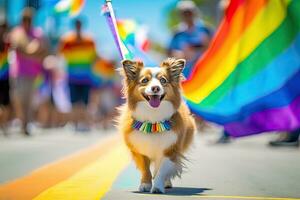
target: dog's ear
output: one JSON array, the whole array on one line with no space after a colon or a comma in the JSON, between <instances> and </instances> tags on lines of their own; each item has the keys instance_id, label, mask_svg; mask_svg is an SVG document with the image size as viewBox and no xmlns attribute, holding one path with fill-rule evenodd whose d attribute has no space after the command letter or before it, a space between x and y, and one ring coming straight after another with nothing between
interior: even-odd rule
<instances>
[{"instance_id":1,"label":"dog's ear","mask_svg":"<svg viewBox=\"0 0 300 200\"><path fill-rule=\"evenodd\" d=\"M182 72L185 66L186 62L184 59L179 59L169 58L163 62L161 66L164 67L166 67L172 81L177 82L184 79Z\"/></svg>"},{"instance_id":2,"label":"dog's ear","mask_svg":"<svg viewBox=\"0 0 300 200\"><path fill-rule=\"evenodd\" d=\"M138 77L139 72L142 67L143 67L143 63L139 61L123 60L121 63L123 67L124 73L127 78L127 79L132 81L137 79Z\"/></svg>"}]
</instances>

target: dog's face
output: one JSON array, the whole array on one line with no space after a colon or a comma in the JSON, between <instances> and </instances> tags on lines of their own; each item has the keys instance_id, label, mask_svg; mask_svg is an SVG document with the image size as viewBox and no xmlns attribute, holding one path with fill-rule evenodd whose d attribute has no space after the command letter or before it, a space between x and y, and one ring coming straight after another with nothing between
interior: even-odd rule
<instances>
[{"instance_id":1,"label":"dog's face","mask_svg":"<svg viewBox=\"0 0 300 200\"><path fill-rule=\"evenodd\" d=\"M139 102L147 103L151 108L155 109L159 108L163 101L167 101L173 105L174 109L178 109L181 101L180 92L180 82L182 77L181 73L185 65L185 60L181 59L174 59L170 58L161 63L160 67L144 67L143 62L138 62L127 60L122 61L124 75L125 77L125 83L124 92L127 99L128 104L131 109L134 109Z\"/></svg>"}]
</instances>

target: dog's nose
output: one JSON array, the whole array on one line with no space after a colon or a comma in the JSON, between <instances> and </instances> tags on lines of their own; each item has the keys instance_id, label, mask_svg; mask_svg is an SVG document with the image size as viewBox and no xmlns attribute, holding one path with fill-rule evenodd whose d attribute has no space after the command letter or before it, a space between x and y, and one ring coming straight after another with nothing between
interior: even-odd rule
<instances>
[{"instance_id":1,"label":"dog's nose","mask_svg":"<svg viewBox=\"0 0 300 200\"><path fill-rule=\"evenodd\" d=\"M160 90L159 86L152 86L151 89L153 93L158 93Z\"/></svg>"}]
</instances>

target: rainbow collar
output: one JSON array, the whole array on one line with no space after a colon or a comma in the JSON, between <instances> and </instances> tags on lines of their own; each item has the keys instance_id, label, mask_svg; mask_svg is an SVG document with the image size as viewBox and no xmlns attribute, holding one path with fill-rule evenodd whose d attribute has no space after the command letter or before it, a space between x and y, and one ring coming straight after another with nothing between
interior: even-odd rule
<instances>
[{"instance_id":1,"label":"rainbow collar","mask_svg":"<svg viewBox=\"0 0 300 200\"><path fill-rule=\"evenodd\" d=\"M149 122L141 122L137 120L134 120L132 126L133 129L140 131L143 133L147 134L154 133L158 133L171 130L171 122L168 120L167 120L160 122L153 123Z\"/></svg>"}]
</instances>

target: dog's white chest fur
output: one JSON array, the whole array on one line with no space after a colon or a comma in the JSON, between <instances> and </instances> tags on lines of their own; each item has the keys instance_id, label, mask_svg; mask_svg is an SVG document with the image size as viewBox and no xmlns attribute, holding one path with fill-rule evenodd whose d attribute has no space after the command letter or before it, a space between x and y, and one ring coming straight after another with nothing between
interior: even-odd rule
<instances>
[{"instance_id":1,"label":"dog's white chest fur","mask_svg":"<svg viewBox=\"0 0 300 200\"><path fill-rule=\"evenodd\" d=\"M172 131L168 131L160 133L150 134L140 133L142 132L134 130L131 134L130 133L129 139L131 143L138 152L148 157L152 160L160 159L163 155L164 151L172 145L176 143L177 139L177 134L176 134Z\"/></svg>"},{"instance_id":2,"label":"dog's white chest fur","mask_svg":"<svg viewBox=\"0 0 300 200\"><path fill-rule=\"evenodd\" d=\"M177 135L172 131L168 131L160 133L154 133L146 134L136 130L134 130L130 135L129 139L132 144L138 152L148 157L153 160L159 159L163 156L163 152L172 145L176 143L177 139ZM152 122L153 123L166 120L171 118L175 111L173 106L171 102L167 101L162 101L158 108L153 108L145 101L141 101L143 102L138 102L136 108L133 113L133 116L136 120Z\"/></svg>"}]
</instances>

